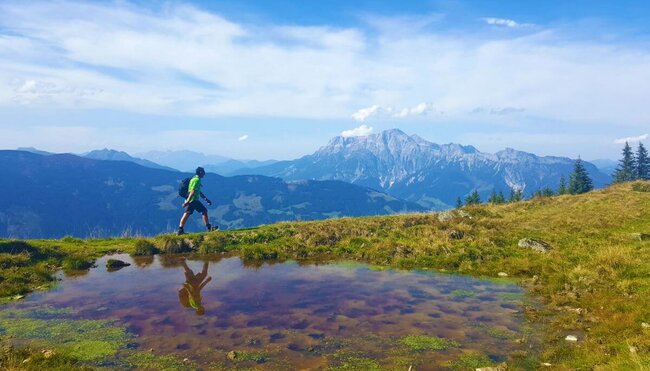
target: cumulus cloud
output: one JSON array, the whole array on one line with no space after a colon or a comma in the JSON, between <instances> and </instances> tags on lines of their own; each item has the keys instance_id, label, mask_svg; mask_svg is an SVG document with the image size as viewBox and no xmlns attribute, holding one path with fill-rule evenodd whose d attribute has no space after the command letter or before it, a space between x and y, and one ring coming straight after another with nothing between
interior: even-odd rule
<instances>
[{"instance_id":1,"label":"cumulus cloud","mask_svg":"<svg viewBox=\"0 0 650 371\"><path fill-rule=\"evenodd\" d=\"M250 137L247 135L243 135L239 137L238 140L239 141L241 142L246 140Z\"/></svg>"},{"instance_id":2,"label":"cumulus cloud","mask_svg":"<svg viewBox=\"0 0 650 371\"><path fill-rule=\"evenodd\" d=\"M354 129L352 129L343 131L341 134L342 137L347 137L367 136L370 135L373 131L375 129L364 124Z\"/></svg>"},{"instance_id":3,"label":"cumulus cloud","mask_svg":"<svg viewBox=\"0 0 650 371\"><path fill-rule=\"evenodd\" d=\"M501 26L503 26L511 28L517 28L530 26L530 24L522 24L510 19L499 18L489 17L482 18L482 20L486 23L490 25Z\"/></svg>"},{"instance_id":4,"label":"cumulus cloud","mask_svg":"<svg viewBox=\"0 0 650 371\"><path fill-rule=\"evenodd\" d=\"M625 144L626 142L630 143L634 143L639 142L646 140L649 136L648 134L644 134L634 137L629 137L616 139L614 142L616 144Z\"/></svg>"},{"instance_id":5,"label":"cumulus cloud","mask_svg":"<svg viewBox=\"0 0 650 371\"><path fill-rule=\"evenodd\" d=\"M352 114L352 118L357 121L363 122L367 120L368 118L379 115L381 113L382 109L379 105L374 105L369 107L361 109Z\"/></svg>"},{"instance_id":6,"label":"cumulus cloud","mask_svg":"<svg viewBox=\"0 0 650 371\"><path fill-rule=\"evenodd\" d=\"M432 105L428 103L421 103L415 106L398 109L391 107L384 107L379 105L375 105L361 109L352 114L352 118L357 121L363 122L373 117L396 118L402 118L425 115L432 111Z\"/></svg>"},{"instance_id":7,"label":"cumulus cloud","mask_svg":"<svg viewBox=\"0 0 650 371\"><path fill-rule=\"evenodd\" d=\"M318 25L251 24L227 18L220 14L173 2L160 6L141 7L142 2L0 1L0 107L27 105L77 109L104 109L143 113L219 117L272 117L314 119L344 119L360 107L368 107L352 116L359 122L382 116L393 118L432 114L412 106L413 97L427 97L447 117L463 119L476 107L524 107L531 116L577 123L625 122L628 126L645 128L650 112L646 97L650 94L650 49L644 42L620 42L594 35L593 39L574 37L576 29L544 29L501 18L484 18L489 25L521 29L516 38L497 32L478 35L458 29L446 33L438 28L421 26L406 34L392 31L411 28L418 20L393 17L375 19L370 31L367 24L349 27ZM608 35L615 30L602 29L593 31ZM390 103L392 107L372 106ZM434 21L424 19L423 26Z\"/></svg>"}]
</instances>

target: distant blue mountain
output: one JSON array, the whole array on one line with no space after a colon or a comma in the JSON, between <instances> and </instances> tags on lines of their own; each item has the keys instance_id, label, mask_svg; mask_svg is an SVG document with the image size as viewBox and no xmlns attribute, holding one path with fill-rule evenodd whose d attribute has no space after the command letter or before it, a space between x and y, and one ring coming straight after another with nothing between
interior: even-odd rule
<instances>
[{"instance_id":1,"label":"distant blue mountain","mask_svg":"<svg viewBox=\"0 0 650 371\"><path fill-rule=\"evenodd\" d=\"M105 148L101 150L96 150L83 154L82 156L87 158L99 160L112 161L126 161L135 163L145 167L156 169L160 169L172 171L179 171L169 167L163 166L148 160L143 159L130 156L128 153L121 151L114 150Z\"/></svg>"},{"instance_id":2,"label":"distant blue mountain","mask_svg":"<svg viewBox=\"0 0 650 371\"><path fill-rule=\"evenodd\" d=\"M182 200L177 194L178 182L191 174L142 166L128 161L114 161L96 160L69 154L40 155L24 151L0 151L0 238L54 238L70 235L82 237L95 236L99 237L126 234L151 235L176 230L182 211ZM422 211L422 207L370 189L336 181L305 181L287 182L280 179L262 176L245 176L225 177L209 173L204 180L204 192L215 204L210 208L211 220L222 228L240 228L291 220L311 220L345 216L381 215L399 212ZM202 230L199 217L195 215L187 226L187 231Z\"/></svg>"},{"instance_id":3,"label":"distant blue mountain","mask_svg":"<svg viewBox=\"0 0 650 371\"><path fill-rule=\"evenodd\" d=\"M527 196L545 187L558 188L561 175L567 179L573 168L575 160L563 157L542 157L509 148L494 154L480 152L475 147L456 144L438 144L427 141L416 135L408 135L396 129L362 137L335 137L326 145L313 154L292 161L281 161L267 166L238 170L232 174L257 174L280 177L286 180L308 179L325 180L340 180L386 192L396 197L417 203L422 206L434 209L450 208L459 196L463 198L474 190L478 191L484 201L493 190L502 191L507 195L510 189L521 189ZM596 187L603 187L611 181L609 175L602 173L592 164L584 163Z\"/></svg>"}]
</instances>

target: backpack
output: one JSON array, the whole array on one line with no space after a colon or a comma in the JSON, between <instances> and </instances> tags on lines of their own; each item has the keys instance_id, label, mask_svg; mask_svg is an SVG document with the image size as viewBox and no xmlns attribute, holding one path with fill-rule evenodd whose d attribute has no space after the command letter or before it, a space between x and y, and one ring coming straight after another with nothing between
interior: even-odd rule
<instances>
[{"instance_id":1,"label":"backpack","mask_svg":"<svg viewBox=\"0 0 650 371\"><path fill-rule=\"evenodd\" d=\"M189 194L189 184L192 178L190 177L189 177L184 179L180 182L178 192L179 196L183 198L187 198Z\"/></svg>"}]
</instances>

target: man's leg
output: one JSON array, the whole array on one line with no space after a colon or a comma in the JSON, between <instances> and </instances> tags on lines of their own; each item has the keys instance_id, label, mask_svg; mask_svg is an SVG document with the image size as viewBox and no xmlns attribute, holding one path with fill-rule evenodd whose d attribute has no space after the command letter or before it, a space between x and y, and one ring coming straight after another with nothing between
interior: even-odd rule
<instances>
[{"instance_id":1,"label":"man's leg","mask_svg":"<svg viewBox=\"0 0 650 371\"><path fill-rule=\"evenodd\" d=\"M179 235L184 233L184 226L186 223L186 222L190 215L190 213L186 212L185 212L182 217L179 224L179 228L178 233Z\"/></svg>"},{"instance_id":2,"label":"man's leg","mask_svg":"<svg viewBox=\"0 0 650 371\"><path fill-rule=\"evenodd\" d=\"M205 210L202 214L202 218L205 224L208 231L211 231L212 229L212 227L210 223L209 224L209 219L207 210Z\"/></svg>"}]
</instances>

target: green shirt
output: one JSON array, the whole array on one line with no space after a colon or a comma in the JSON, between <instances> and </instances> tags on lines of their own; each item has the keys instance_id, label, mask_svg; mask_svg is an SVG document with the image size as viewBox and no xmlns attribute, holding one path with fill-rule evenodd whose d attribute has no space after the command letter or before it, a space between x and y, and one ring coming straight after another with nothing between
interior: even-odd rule
<instances>
[{"instance_id":1,"label":"green shirt","mask_svg":"<svg viewBox=\"0 0 650 371\"><path fill-rule=\"evenodd\" d=\"M193 202L194 201L199 200L201 192L201 186L202 188L201 179L197 176L199 175L195 175L190 181L188 189L188 193L194 191L194 193L189 201L189 202Z\"/></svg>"}]
</instances>

